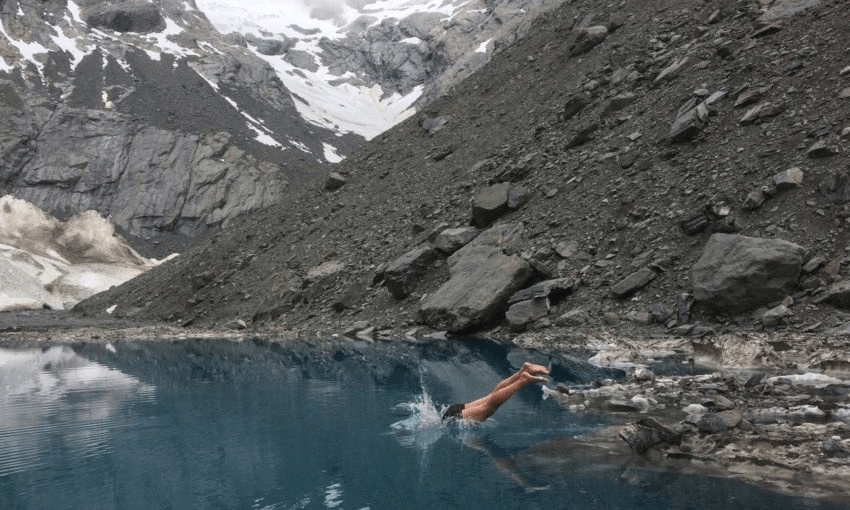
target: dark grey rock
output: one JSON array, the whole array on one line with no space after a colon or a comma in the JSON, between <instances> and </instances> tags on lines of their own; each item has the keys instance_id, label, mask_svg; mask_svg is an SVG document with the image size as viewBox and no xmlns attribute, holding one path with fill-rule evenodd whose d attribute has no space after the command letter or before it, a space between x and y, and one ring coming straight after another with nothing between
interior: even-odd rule
<instances>
[{"instance_id":1,"label":"dark grey rock","mask_svg":"<svg viewBox=\"0 0 850 510\"><path fill-rule=\"evenodd\" d=\"M508 192L508 200L507 205L510 210L517 210L527 203L530 198L530 193L528 189L522 186L511 186Z\"/></svg>"},{"instance_id":2,"label":"dark grey rock","mask_svg":"<svg viewBox=\"0 0 850 510\"><path fill-rule=\"evenodd\" d=\"M579 29L575 33L570 48L570 55L575 56L583 54L599 44L607 38L608 34L608 29L604 26L599 25Z\"/></svg>"},{"instance_id":3,"label":"dark grey rock","mask_svg":"<svg viewBox=\"0 0 850 510\"><path fill-rule=\"evenodd\" d=\"M347 178L344 176L336 172L330 172L324 184L324 188L329 191L333 191L339 189L347 183Z\"/></svg>"},{"instance_id":4,"label":"dark grey rock","mask_svg":"<svg viewBox=\"0 0 850 510\"><path fill-rule=\"evenodd\" d=\"M508 303L511 304L521 301L544 297L549 297L554 301L560 300L574 290L576 286L576 282L570 278L566 277L564 278L545 280L525 289L519 291L514 294L508 299Z\"/></svg>"},{"instance_id":5,"label":"dark grey rock","mask_svg":"<svg viewBox=\"0 0 850 510\"><path fill-rule=\"evenodd\" d=\"M490 246L498 248L505 251L509 251L520 244L523 238L524 229L522 223L503 223L495 225L488 229L482 232L469 243L450 256L448 260L450 267L454 264L477 246Z\"/></svg>"},{"instance_id":6,"label":"dark grey rock","mask_svg":"<svg viewBox=\"0 0 850 510\"><path fill-rule=\"evenodd\" d=\"M562 115L562 119L565 121L569 120L582 110L590 102L590 98L586 94L579 93L570 96L566 101Z\"/></svg>"},{"instance_id":7,"label":"dark grey rock","mask_svg":"<svg viewBox=\"0 0 850 510\"><path fill-rule=\"evenodd\" d=\"M477 195L474 201L472 214L474 225L481 228L489 226L492 223L508 210L508 195L511 187L510 183L498 183L483 190Z\"/></svg>"},{"instance_id":8,"label":"dark grey rock","mask_svg":"<svg viewBox=\"0 0 850 510\"><path fill-rule=\"evenodd\" d=\"M850 201L850 177L844 173L841 174L833 172L819 183L818 188L821 193L832 202L841 204Z\"/></svg>"},{"instance_id":9,"label":"dark grey rock","mask_svg":"<svg viewBox=\"0 0 850 510\"><path fill-rule=\"evenodd\" d=\"M453 331L462 331L484 326L494 320L504 308L508 297L525 284L532 272L528 264L518 257L505 255L497 248L484 245L468 245L463 256L456 259L449 266L451 278L435 292L427 297L421 304L419 312L422 321L435 329Z\"/></svg>"},{"instance_id":10,"label":"dark grey rock","mask_svg":"<svg viewBox=\"0 0 850 510\"><path fill-rule=\"evenodd\" d=\"M618 95L611 99L601 114L603 118L621 110L631 104L636 100L636 95L632 93L627 93Z\"/></svg>"},{"instance_id":11,"label":"dark grey rock","mask_svg":"<svg viewBox=\"0 0 850 510\"><path fill-rule=\"evenodd\" d=\"M812 273L826 263L826 259L821 256L814 256L801 268L804 273Z\"/></svg>"},{"instance_id":12,"label":"dark grey rock","mask_svg":"<svg viewBox=\"0 0 850 510\"><path fill-rule=\"evenodd\" d=\"M633 273L611 287L610 291L612 295L618 298L625 298L646 285L657 277L657 273L648 267L644 267Z\"/></svg>"},{"instance_id":13,"label":"dark grey rock","mask_svg":"<svg viewBox=\"0 0 850 510\"><path fill-rule=\"evenodd\" d=\"M807 157L811 159L818 159L830 157L837 155L839 152L837 148L829 145L825 140L819 140L813 144L806 152Z\"/></svg>"},{"instance_id":14,"label":"dark grey rock","mask_svg":"<svg viewBox=\"0 0 850 510\"><path fill-rule=\"evenodd\" d=\"M426 273L437 258L437 251L427 244L413 249L388 264L387 268L383 271L384 282L392 295L397 299L404 299L415 289L420 278Z\"/></svg>"},{"instance_id":15,"label":"dark grey rock","mask_svg":"<svg viewBox=\"0 0 850 510\"><path fill-rule=\"evenodd\" d=\"M677 319L678 323L683 325L691 323L691 310L696 300L693 295L686 293L681 293L677 301Z\"/></svg>"},{"instance_id":16,"label":"dark grey rock","mask_svg":"<svg viewBox=\"0 0 850 510\"><path fill-rule=\"evenodd\" d=\"M703 130L708 119L708 108L702 103L697 103L696 98L693 98L681 107L672 125L670 136L670 140L675 143L683 142L693 139L697 134Z\"/></svg>"},{"instance_id":17,"label":"dark grey rock","mask_svg":"<svg viewBox=\"0 0 850 510\"><path fill-rule=\"evenodd\" d=\"M794 167L778 173L773 176L773 182L777 190L782 190L790 188L796 188L802 186L803 177L803 173L801 169L797 167Z\"/></svg>"},{"instance_id":18,"label":"dark grey rock","mask_svg":"<svg viewBox=\"0 0 850 510\"><path fill-rule=\"evenodd\" d=\"M693 235L698 233L705 229L709 222L708 218L705 213L700 211L692 214L689 216L681 220L679 224L683 232L687 235Z\"/></svg>"},{"instance_id":19,"label":"dark grey rock","mask_svg":"<svg viewBox=\"0 0 850 510\"><path fill-rule=\"evenodd\" d=\"M780 325L786 317L793 315L791 311L785 306L781 304L766 311L762 317L762 324L769 327Z\"/></svg>"},{"instance_id":20,"label":"dark grey rock","mask_svg":"<svg viewBox=\"0 0 850 510\"><path fill-rule=\"evenodd\" d=\"M844 280L830 286L813 298L813 303L819 303L826 302L843 308L850 307L850 280Z\"/></svg>"},{"instance_id":21,"label":"dark grey rock","mask_svg":"<svg viewBox=\"0 0 850 510\"><path fill-rule=\"evenodd\" d=\"M463 247L479 235L479 231L476 227L462 227L444 230L437 235L434 241L435 247L446 254L451 254Z\"/></svg>"},{"instance_id":22,"label":"dark grey rock","mask_svg":"<svg viewBox=\"0 0 850 510\"><path fill-rule=\"evenodd\" d=\"M696 300L712 308L734 311L741 311L779 300L792 293L798 282L803 261L807 255L805 248L785 240L748 237L735 234L717 234L712 235L705 247L702 255L693 268L692 274L693 294Z\"/></svg>"},{"instance_id":23,"label":"dark grey rock","mask_svg":"<svg viewBox=\"0 0 850 510\"><path fill-rule=\"evenodd\" d=\"M303 300L303 280L294 272L290 270L286 270L271 275L266 282L268 291L255 312L252 319L253 322L258 322L275 319L284 313L290 310L297 304Z\"/></svg>"},{"instance_id":24,"label":"dark grey rock","mask_svg":"<svg viewBox=\"0 0 850 510\"><path fill-rule=\"evenodd\" d=\"M88 8L85 17L86 24L93 28L103 28L124 33L130 32L141 33L161 32L166 26L165 21L158 7L153 3L138 0L131 0L118 3L102 2Z\"/></svg>"},{"instance_id":25,"label":"dark grey rock","mask_svg":"<svg viewBox=\"0 0 850 510\"><path fill-rule=\"evenodd\" d=\"M763 190L758 189L750 192L745 199L742 207L746 210L754 210L760 207L766 201L767 197Z\"/></svg>"},{"instance_id":26,"label":"dark grey rock","mask_svg":"<svg viewBox=\"0 0 850 510\"><path fill-rule=\"evenodd\" d=\"M619 431L618 436L622 439L629 445L631 449L637 453L643 453L659 443L678 444L681 440L680 435L665 426L653 418L648 417L643 419L638 422L628 424Z\"/></svg>"},{"instance_id":27,"label":"dark grey rock","mask_svg":"<svg viewBox=\"0 0 850 510\"><path fill-rule=\"evenodd\" d=\"M529 300L516 302L509 307L506 313L506 317L511 328L515 330L522 330L530 324L544 317L548 314L550 307L549 297L537 297Z\"/></svg>"}]
</instances>

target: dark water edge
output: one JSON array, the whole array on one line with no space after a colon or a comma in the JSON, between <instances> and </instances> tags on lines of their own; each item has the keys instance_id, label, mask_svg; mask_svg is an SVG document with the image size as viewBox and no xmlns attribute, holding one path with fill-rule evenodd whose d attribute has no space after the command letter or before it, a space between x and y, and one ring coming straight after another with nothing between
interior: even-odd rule
<instances>
[{"instance_id":1,"label":"dark water edge","mask_svg":"<svg viewBox=\"0 0 850 510\"><path fill-rule=\"evenodd\" d=\"M335 341L287 346L261 341L126 342L112 345L92 344L2 352L0 363L0 469L0 509L129 508L645 508L849 508L839 502L790 497L730 479L671 471L631 453L618 441L598 440L599 432L623 423L629 416L571 414L542 399L539 387L527 387L483 426L441 426L435 416L443 404L470 400L487 392L525 358L540 358L541 354L517 351L489 341L380 344ZM563 378L575 385L615 374L567 357L555 360Z\"/></svg>"}]
</instances>

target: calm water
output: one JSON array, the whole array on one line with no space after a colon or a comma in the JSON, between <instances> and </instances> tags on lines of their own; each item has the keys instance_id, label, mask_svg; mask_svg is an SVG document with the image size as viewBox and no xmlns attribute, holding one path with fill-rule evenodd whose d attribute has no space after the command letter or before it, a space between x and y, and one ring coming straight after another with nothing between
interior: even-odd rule
<instances>
[{"instance_id":1,"label":"calm water","mask_svg":"<svg viewBox=\"0 0 850 510\"><path fill-rule=\"evenodd\" d=\"M227 509L558 508L602 509L623 508L834 508L823 502L790 498L729 480L665 472L626 452L623 445L591 446L582 439L604 427L618 425L619 417L578 417L541 398L540 387L527 387L482 427L443 426L437 418L441 405L481 396L512 370L503 351L458 345L400 346L379 350L365 345L328 343L318 348L283 348L262 343L199 342L131 343L0 351L0 509Z\"/></svg>"}]
</instances>

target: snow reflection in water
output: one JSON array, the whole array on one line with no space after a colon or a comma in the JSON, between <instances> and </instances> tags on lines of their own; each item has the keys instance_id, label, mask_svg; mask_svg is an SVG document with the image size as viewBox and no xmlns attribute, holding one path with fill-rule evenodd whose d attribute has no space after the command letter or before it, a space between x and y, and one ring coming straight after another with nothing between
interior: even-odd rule
<instances>
[{"instance_id":1,"label":"snow reflection in water","mask_svg":"<svg viewBox=\"0 0 850 510\"><path fill-rule=\"evenodd\" d=\"M583 416L561 411L556 404L542 400L539 386L526 388L483 425L444 424L439 417L442 406L483 394L512 370L503 351L449 342L437 345L378 345L338 342L283 347L262 342L193 341L56 347L45 350L0 350L0 509L102 508L349 508L636 508L726 508L732 505L743 508L834 508L825 502L791 498L723 479L664 472L629 453L619 441L584 440L605 427L617 425L628 417Z\"/></svg>"}]
</instances>

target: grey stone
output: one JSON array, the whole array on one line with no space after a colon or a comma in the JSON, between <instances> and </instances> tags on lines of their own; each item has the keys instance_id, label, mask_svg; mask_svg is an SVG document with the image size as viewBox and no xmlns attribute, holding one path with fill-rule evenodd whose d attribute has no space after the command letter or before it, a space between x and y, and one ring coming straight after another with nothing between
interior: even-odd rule
<instances>
[{"instance_id":1,"label":"grey stone","mask_svg":"<svg viewBox=\"0 0 850 510\"><path fill-rule=\"evenodd\" d=\"M818 185L818 190L830 201L841 204L850 201L850 177L846 174L841 174L833 172L822 180Z\"/></svg>"},{"instance_id":2,"label":"grey stone","mask_svg":"<svg viewBox=\"0 0 850 510\"><path fill-rule=\"evenodd\" d=\"M806 155L811 159L817 159L835 156L839 153L838 149L827 144L825 140L818 140L806 151Z\"/></svg>"},{"instance_id":3,"label":"grey stone","mask_svg":"<svg viewBox=\"0 0 850 510\"><path fill-rule=\"evenodd\" d=\"M708 110L704 103L697 103L696 99L691 99L681 107L672 126L670 136L671 141L675 143L691 140L704 128L708 118Z\"/></svg>"},{"instance_id":4,"label":"grey stone","mask_svg":"<svg viewBox=\"0 0 850 510\"><path fill-rule=\"evenodd\" d=\"M508 297L524 285L531 275L532 271L528 264L518 257L504 255L498 248L484 245L467 245L465 254L449 266L451 278L435 292L427 297L421 304L419 312L422 321L435 329L457 332L483 326L493 321L504 308Z\"/></svg>"},{"instance_id":5,"label":"grey stone","mask_svg":"<svg viewBox=\"0 0 850 510\"><path fill-rule=\"evenodd\" d=\"M290 310L303 300L303 281L297 274L290 270L286 270L274 274L269 277L264 288L268 289L260 304L254 314L252 319L254 323L266 320L271 320Z\"/></svg>"},{"instance_id":6,"label":"grey stone","mask_svg":"<svg viewBox=\"0 0 850 510\"><path fill-rule=\"evenodd\" d=\"M437 258L436 250L427 244L415 248L389 263L383 274L385 284L392 295L397 299L404 299L416 288L419 279L426 273Z\"/></svg>"},{"instance_id":7,"label":"grey stone","mask_svg":"<svg viewBox=\"0 0 850 510\"><path fill-rule=\"evenodd\" d=\"M342 175L336 172L330 172L326 180L324 185L325 189L331 191L339 189L347 183L347 179Z\"/></svg>"},{"instance_id":8,"label":"grey stone","mask_svg":"<svg viewBox=\"0 0 850 510\"><path fill-rule=\"evenodd\" d=\"M84 20L91 28L103 28L124 33L130 32L139 33L161 32L166 26L165 21L158 7L154 3L138 0L131 0L118 3L102 2L88 8Z\"/></svg>"},{"instance_id":9,"label":"grey stone","mask_svg":"<svg viewBox=\"0 0 850 510\"><path fill-rule=\"evenodd\" d=\"M778 173L773 176L773 182L777 190L783 190L783 189L799 187L802 185L803 177L803 173L801 169L797 167L794 167Z\"/></svg>"},{"instance_id":10,"label":"grey stone","mask_svg":"<svg viewBox=\"0 0 850 510\"><path fill-rule=\"evenodd\" d=\"M575 56L583 54L599 44L608 36L608 29L604 26L599 25L582 28L576 31L570 49L570 55Z\"/></svg>"},{"instance_id":11,"label":"grey stone","mask_svg":"<svg viewBox=\"0 0 850 510\"><path fill-rule=\"evenodd\" d=\"M511 328L515 330L522 330L530 324L544 317L548 314L550 307L549 297L535 297L535 298L523 301L516 302L510 306L506 313L506 317Z\"/></svg>"},{"instance_id":12,"label":"grey stone","mask_svg":"<svg viewBox=\"0 0 850 510\"><path fill-rule=\"evenodd\" d=\"M588 312L582 309L574 309L576 310L571 310L563 314L556 319L556 324L563 326L580 326L590 322L591 318Z\"/></svg>"},{"instance_id":13,"label":"grey stone","mask_svg":"<svg viewBox=\"0 0 850 510\"><path fill-rule=\"evenodd\" d=\"M680 59L673 61L669 66L662 70L656 78L655 77L654 83L657 83L661 81L671 79L676 76L681 69L686 65L689 59L686 55Z\"/></svg>"},{"instance_id":14,"label":"grey stone","mask_svg":"<svg viewBox=\"0 0 850 510\"><path fill-rule=\"evenodd\" d=\"M552 279L543 281L515 293L508 300L508 304L518 303L517 302L536 298L547 297L551 297L551 299L556 301L561 299L573 291L576 286L576 282L570 278L566 277L564 278Z\"/></svg>"},{"instance_id":15,"label":"grey stone","mask_svg":"<svg viewBox=\"0 0 850 510\"><path fill-rule=\"evenodd\" d=\"M750 192L745 199L742 207L746 210L754 210L760 207L766 201L767 197L762 189L758 189Z\"/></svg>"},{"instance_id":16,"label":"grey stone","mask_svg":"<svg viewBox=\"0 0 850 510\"><path fill-rule=\"evenodd\" d=\"M716 233L711 236L704 249L701 257L694 266L692 272L693 294L696 300L713 308L735 311L742 311L779 300L792 293L800 276L802 263L807 255L805 248L785 240L748 237L735 234Z\"/></svg>"},{"instance_id":17,"label":"grey stone","mask_svg":"<svg viewBox=\"0 0 850 510\"><path fill-rule=\"evenodd\" d=\"M569 241L563 241L558 243L555 248L556 253L560 256L566 259L572 258L577 254L579 246L577 241L571 240Z\"/></svg>"},{"instance_id":18,"label":"grey stone","mask_svg":"<svg viewBox=\"0 0 850 510\"><path fill-rule=\"evenodd\" d=\"M495 225L481 233L465 246L457 251L449 257L448 262L450 267L472 250L477 246L489 246L496 247L502 250L509 250L517 246L523 238L524 229L522 223L503 223Z\"/></svg>"},{"instance_id":19,"label":"grey stone","mask_svg":"<svg viewBox=\"0 0 850 510\"><path fill-rule=\"evenodd\" d=\"M515 210L520 208L527 203L530 197L530 193L529 190L522 186L513 186L509 189L508 196L508 200L507 205L510 210Z\"/></svg>"},{"instance_id":20,"label":"grey stone","mask_svg":"<svg viewBox=\"0 0 850 510\"><path fill-rule=\"evenodd\" d=\"M632 93L627 93L618 95L611 99L603 111L601 115L605 117L621 110L631 104L636 100L636 95Z\"/></svg>"},{"instance_id":21,"label":"grey stone","mask_svg":"<svg viewBox=\"0 0 850 510\"><path fill-rule=\"evenodd\" d=\"M447 254L451 254L463 247L479 235L479 229L469 226L443 230L437 235L434 244L437 249Z\"/></svg>"},{"instance_id":22,"label":"grey stone","mask_svg":"<svg viewBox=\"0 0 850 510\"><path fill-rule=\"evenodd\" d=\"M473 223L478 227L483 228L488 226L505 213L508 209L508 195L510 188L510 183L498 183L483 190L477 195L474 201L472 214L473 218Z\"/></svg>"},{"instance_id":23,"label":"grey stone","mask_svg":"<svg viewBox=\"0 0 850 510\"><path fill-rule=\"evenodd\" d=\"M834 284L825 289L824 291L816 295L812 301L817 304L824 302L829 303L844 308L850 307L850 280L845 280Z\"/></svg>"},{"instance_id":24,"label":"grey stone","mask_svg":"<svg viewBox=\"0 0 850 510\"><path fill-rule=\"evenodd\" d=\"M569 120L582 110L590 101L590 99L586 94L579 93L570 96L566 101L562 115L562 119L565 121Z\"/></svg>"},{"instance_id":25,"label":"grey stone","mask_svg":"<svg viewBox=\"0 0 850 510\"><path fill-rule=\"evenodd\" d=\"M642 419L638 422L628 424L619 431L618 436L622 439L629 445L631 449L637 453L643 453L659 443L678 444L681 440L680 435L663 425L655 419L650 417Z\"/></svg>"},{"instance_id":26,"label":"grey stone","mask_svg":"<svg viewBox=\"0 0 850 510\"><path fill-rule=\"evenodd\" d=\"M821 256L814 256L801 268L804 273L812 273L826 263L826 259Z\"/></svg>"},{"instance_id":27,"label":"grey stone","mask_svg":"<svg viewBox=\"0 0 850 510\"><path fill-rule=\"evenodd\" d=\"M611 287L610 291L612 295L618 298L625 298L646 285L657 277L657 273L648 267L644 267L633 273Z\"/></svg>"},{"instance_id":28,"label":"grey stone","mask_svg":"<svg viewBox=\"0 0 850 510\"><path fill-rule=\"evenodd\" d=\"M775 326L781 324L783 319L794 314L784 305L779 305L766 311L762 317L762 322L766 327Z\"/></svg>"}]
</instances>

